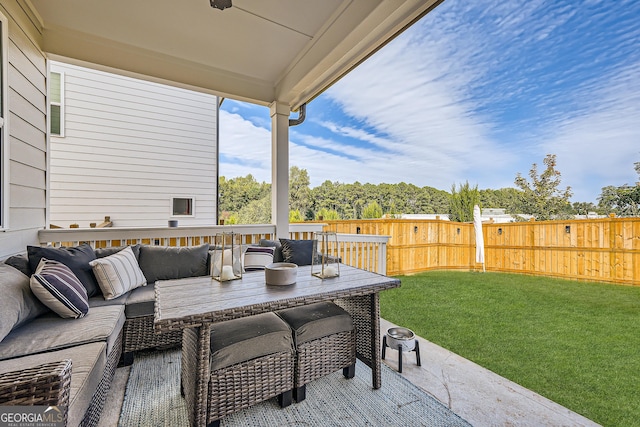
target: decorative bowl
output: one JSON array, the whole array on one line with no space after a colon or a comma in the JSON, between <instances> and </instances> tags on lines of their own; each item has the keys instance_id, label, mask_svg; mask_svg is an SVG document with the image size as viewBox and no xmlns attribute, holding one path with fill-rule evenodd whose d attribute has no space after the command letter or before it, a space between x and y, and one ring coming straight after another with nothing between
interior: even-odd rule
<instances>
[{"instance_id":1,"label":"decorative bowl","mask_svg":"<svg viewBox=\"0 0 640 427\"><path fill-rule=\"evenodd\" d=\"M279 262L281 263L272 263L265 266L265 280L267 285L273 285L282 286L294 284L297 279L297 273L298 265L292 263Z\"/></svg>"},{"instance_id":2,"label":"decorative bowl","mask_svg":"<svg viewBox=\"0 0 640 427\"><path fill-rule=\"evenodd\" d=\"M394 327L388 329L386 334L387 338L387 345L392 348L397 349L400 345L404 352L412 351L415 347L415 334L409 329L401 327Z\"/></svg>"}]
</instances>

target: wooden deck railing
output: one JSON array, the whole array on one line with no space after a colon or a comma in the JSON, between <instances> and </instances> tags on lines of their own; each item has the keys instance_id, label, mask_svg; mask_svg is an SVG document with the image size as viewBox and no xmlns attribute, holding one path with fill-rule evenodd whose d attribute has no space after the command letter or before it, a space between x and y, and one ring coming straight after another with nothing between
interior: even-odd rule
<instances>
[{"instance_id":1,"label":"wooden deck railing","mask_svg":"<svg viewBox=\"0 0 640 427\"><path fill-rule=\"evenodd\" d=\"M54 229L40 230L38 236L41 245L64 246L73 246L83 243L90 243L94 248L113 247L138 244L145 244L159 246L193 246L207 243L212 244L217 233L232 232L242 235L242 244L258 244L261 239L275 239L276 230L274 225L226 225L225 226L191 227L107 228L72 229ZM369 271L386 274L386 243L389 236L338 234L338 247L332 248L333 254L341 257L343 263ZM323 230L324 223L290 223L289 234L290 239L313 239L315 233Z\"/></svg>"}]
</instances>

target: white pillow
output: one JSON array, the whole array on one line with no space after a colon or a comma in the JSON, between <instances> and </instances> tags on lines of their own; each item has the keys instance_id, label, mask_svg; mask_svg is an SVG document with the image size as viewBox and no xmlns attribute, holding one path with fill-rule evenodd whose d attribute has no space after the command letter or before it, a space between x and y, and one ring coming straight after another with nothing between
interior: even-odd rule
<instances>
[{"instance_id":1,"label":"white pillow","mask_svg":"<svg viewBox=\"0 0 640 427\"><path fill-rule=\"evenodd\" d=\"M101 290L106 300L114 299L137 287L147 285L146 279L130 246L121 251L109 256L103 258L99 258L89 262L95 275Z\"/></svg>"},{"instance_id":2,"label":"white pillow","mask_svg":"<svg viewBox=\"0 0 640 427\"><path fill-rule=\"evenodd\" d=\"M246 271L264 270L266 265L273 263L274 253L275 247L257 247L249 246L244 254L244 259L243 263L245 272Z\"/></svg>"}]
</instances>

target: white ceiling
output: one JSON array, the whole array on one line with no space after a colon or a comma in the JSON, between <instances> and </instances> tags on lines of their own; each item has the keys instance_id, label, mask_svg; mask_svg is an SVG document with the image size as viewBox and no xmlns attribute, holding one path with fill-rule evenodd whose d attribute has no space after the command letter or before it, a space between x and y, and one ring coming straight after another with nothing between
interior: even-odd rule
<instances>
[{"instance_id":1,"label":"white ceiling","mask_svg":"<svg viewBox=\"0 0 640 427\"><path fill-rule=\"evenodd\" d=\"M274 101L285 102L293 110L318 95L347 72L438 4L442 0L233 0L233 7L222 11L210 7L209 0L27 0L33 9L34 20L39 21L45 51L54 59L88 65L125 74L207 91L220 96L266 105Z\"/></svg>"}]
</instances>

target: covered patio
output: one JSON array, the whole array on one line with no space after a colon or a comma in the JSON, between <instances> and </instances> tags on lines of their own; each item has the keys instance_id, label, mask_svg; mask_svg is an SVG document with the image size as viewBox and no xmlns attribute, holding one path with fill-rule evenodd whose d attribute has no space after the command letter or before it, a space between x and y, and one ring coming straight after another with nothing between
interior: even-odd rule
<instances>
[{"instance_id":1,"label":"covered patio","mask_svg":"<svg viewBox=\"0 0 640 427\"><path fill-rule=\"evenodd\" d=\"M442 1L336 0L319 2L236 0L231 7L222 10L206 0L189 2L178 5L170 0L129 2L123 1L88 3L77 0L65 0L53 3L45 0L2 0L2 12L7 16L8 38L13 42L7 57L9 78L4 85L32 105L26 108L12 97L5 110L34 126L28 143L25 136L17 134L18 124L4 128L17 140L15 149L4 148L3 157L11 157L3 170L3 190L2 229L21 234L21 245L5 248L8 234L2 235L0 255L12 255L25 243L36 243L36 230L48 227L48 193L47 160L48 156L47 111L47 61L51 59L194 90L270 107L272 146L272 219L278 238L288 235L289 126L304 118L304 106L359 64L438 5ZM20 186L9 176L21 160L15 157L24 151L20 144L34 145L41 161L27 165L38 174ZM30 214L26 223L18 218L26 208ZM24 184L33 187L29 195L22 195ZM25 207L23 198L36 200Z\"/></svg>"},{"instance_id":2,"label":"covered patio","mask_svg":"<svg viewBox=\"0 0 640 427\"><path fill-rule=\"evenodd\" d=\"M407 28L435 8L442 0L415 1L405 0L329 0L325 1L273 0L233 0L233 6L221 11L205 0L178 3L172 0L91 2L79 0L2 0L0 4L0 24L2 32L2 93L1 142L0 259L24 252L27 245L95 240L111 232L92 231L90 238L82 235L86 230L57 232L49 229L49 161L48 60L57 60L270 107L272 138L272 224L244 233L274 237L289 237L291 233L311 232L315 229L296 231L288 223L289 127L304 117L304 106ZM423 357L423 369L414 369L409 363L405 372L416 383L430 365L427 350ZM118 241L142 234L140 230L120 230ZM157 235L168 239L192 236L172 235L175 231L157 230ZM378 264L370 269L384 273L386 269Z\"/></svg>"}]
</instances>

